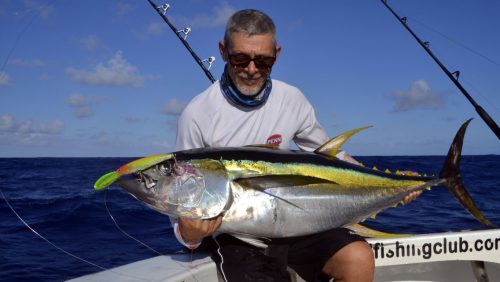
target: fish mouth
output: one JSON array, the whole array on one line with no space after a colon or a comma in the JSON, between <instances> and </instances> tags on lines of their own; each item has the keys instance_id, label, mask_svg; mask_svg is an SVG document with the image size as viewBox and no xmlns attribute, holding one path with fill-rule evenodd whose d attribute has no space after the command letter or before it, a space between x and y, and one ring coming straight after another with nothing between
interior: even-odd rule
<instances>
[{"instance_id":1,"label":"fish mouth","mask_svg":"<svg viewBox=\"0 0 500 282\"><path fill-rule=\"evenodd\" d=\"M194 219L206 219L215 217L223 213L231 201L230 183L225 172L220 170L216 171L204 168L190 169L181 162L177 162L178 169L184 172L180 174L160 175L156 174L155 168L130 175L124 176L117 180L116 184L136 198L157 211L175 217L180 217Z\"/></svg>"},{"instance_id":2,"label":"fish mouth","mask_svg":"<svg viewBox=\"0 0 500 282\"><path fill-rule=\"evenodd\" d=\"M116 181L116 185L120 187L125 190L135 198L142 201L150 206L154 206L155 200L154 194L147 188L145 182L142 182L136 178L130 175L122 177Z\"/></svg>"}]
</instances>

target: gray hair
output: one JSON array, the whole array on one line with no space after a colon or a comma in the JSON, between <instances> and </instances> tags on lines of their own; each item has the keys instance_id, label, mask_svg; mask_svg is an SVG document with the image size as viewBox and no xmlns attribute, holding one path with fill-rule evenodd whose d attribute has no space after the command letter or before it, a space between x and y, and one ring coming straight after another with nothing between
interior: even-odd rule
<instances>
[{"instance_id":1,"label":"gray hair","mask_svg":"<svg viewBox=\"0 0 500 282\"><path fill-rule=\"evenodd\" d=\"M241 10L233 14L229 19L227 23L224 37L224 41L227 47L230 42L229 40L231 34L234 33L239 32L248 34L249 36L256 35L266 34L271 33L273 36L273 44L276 45L276 29L274 23L270 17L264 13L260 11L252 9L244 9L246 10Z\"/></svg>"}]
</instances>

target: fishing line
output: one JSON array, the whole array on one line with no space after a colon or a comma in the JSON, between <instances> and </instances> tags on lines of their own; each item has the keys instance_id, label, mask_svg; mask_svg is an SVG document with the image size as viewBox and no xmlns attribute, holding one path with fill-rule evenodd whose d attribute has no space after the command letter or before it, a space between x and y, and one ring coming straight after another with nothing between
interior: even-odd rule
<instances>
[{"instance_id":1,"label":"fishing line","mask_svg":"<svg viewBox=\"0 0 500 282\"><path fill-rule=\"evenodd\" d=\"M412 36L434 61L455 85L472 106L473 106L478 114L500 141L500 128L493 119L472 97L465 89L458 80L459 75L458 71L452 73L448 70L431 50L429 47L429 41L422 41L418 35L411 29L407 22L407 17L401 17L388 5L387 0L381 0L381 2L389 11L403 26Z\"/></svg>"},{"instance_id":2,"label":"fishing line","mask_svg":"<svg viewBox=\"0 0 500 282\"><path fill-rule=\"evenodd\" d=\"M107 200L107 194L109 189L108 187L105 191L104 200L105 206L108 213L114 224L122 233L128 237L133 240L152 251L157 254L161 256L164 255L151 247L145 243L134 237L128 233L123 229L122 229L113 216L110 211L108 207Z\"/></svg>"},{"instance_id":3,"label":"fishing line","mask_svg":"<svg viewBox=\"0 0 500 282\"><path fill-rule=\"evenodd\" d=\"M7 198L4 194L2 189L0 187L0 193L5 202L10 209L21 222L31 231L37 236L58 250L72 257L89 265L93 266L102 270L103 271L109 271L117 275L142 281L151 281L142 278L129 275L118 272L111 269L108 269L104 267L83 258L63 249L55 244L39 233L33 228L20 216L7 199Z\"/></svg>"},{"instance_id":4,"label":"fishing line","mask_svg":"<svg viewBox=\"0 0 500 282\"><path fill-rule=\"evenodd\" d=\"M34 15L33 16L29 21L25 27L19 32L17 38L16 38L12 47L7 54L7 56L4 61L1 68L0 67L0 72L1 74L4 70L12 54L16 48L20 40L24 34L32 24L41 14L43 10L44 10L53 4L53 3L58 0L53 0L38 8L39 12ZM32 11L28 10L27 13ZM36 8L32 8L33 10Z\"/></svg>"},{"instance_id":5,"label":"fishing line","mask_svg":"<svg viewBox=\"0 0 500 282\"><path fill-rule=\"evenodd\" d=\"M485 55L481 53L454 39L435 29L431 27L426 25L422 22L414 18L406 17L410 19L431 31L439 35L453 43L463 48L476 55L493 64L499 67L500 67L500 63L497 62Z\"/></svg>"},{"instance_id":6,"label":"fishing line","mask_svg":"<svg viewBox=\"0 0 500 282\"><path fill-rule=\"evenodd\" d=\"M2 196L5 202L10 209L23 224L28 228L36 235L51 245L55 248L68 255L72 257L88 264L96 267L102 270L107 270L107 269L101 266L91 262L78 256L71 253L65 250L53 243L42 235L40 234L25 221L23 220L10 203L5 196L1 188L0 189L0 193Z\"/></svg>"},{"instance_id":7,"label":"fishing line","mask_svg":"<svg viewBox=\"0 0 500 282\"><path fill-rule=\"evenodd\" d=\"M469 81L465 79L462 79L463 82L468 85L468 87L472 88L475 92L479 94L480 98L481 97L488 102L488 104L494 108L497 112L500 112L500 109L491 101L490 101L488 97L484 95L478 90L476 86Z\"/></svg>"},{"instance_id":8,"label":"fishing line","mask_svg":"<svg viewBox=\"0 0 500 282\"><path fill-rule=\"evenodd\" d=\"M418 20L414 18L406 17L419 24L425 28L437 34L453 43L474 54L480 57L494 65L500 67L500 63L497 62L485 55L460 42L435 29ZM470 87L474 89L476 93L477 93L491 105L495 108L497 112L500 111L488 98L479 92L477 88L471 82L466 80L466 79L461 78L461 81L463 81Z\"/></svg>"},{"instance_id":9,"label":"fishing line","mask_svg":"<svg viewBox=\"0 0 500 282\"><path fill-rule=\"evenodd\" d=\"M163 254L159 252L145 243L134 237L124 230L117 222L111 213L108 206L107 201L107 195L109 188L109 186L105 191L104 201L106 209L108 213L108 214L114 223L118 230L120 230L123 234L145 247L157 254L161 256L165 256L168 254ZM190 265L189 268L187 268L192 277L195 281L199 281L191 270L192 269L194 269L198 266L194 266ZM190 261L192 264L193 260L193 252L191 252L190 255ZM179 262L176 262L179 266L184 267L186 267Z\"/></svg>"},{"instance_id":10,"label":"fishing line","mask_svg":"<svg viewBox=\"0 0 500 282\"><path fill-rule=\"evenodd\" d=\"M24 220L17 212L7 199L7 198L0 187L0 193L4 201L9 208L22 223L32 232L38 237L42 239L49 244L61 252L89 265L96 267L103 271L108 271L112 273L117 275L142 281L152 281L150 280L118 272L112 269L108 269L72 253L60 247L39 233ZM116 222L113 217L109 212L109 210L106 203L106 208L109 214L115 223L118 229L122 231L126 235L131 238L140 243L144 246L155 252L160 255L163 255L152 248L136 239L132 236L127 233L122 229L119 226ZM196 281L199 281L195 276L190 270L196 268L197 266L187 268L188 270ZM180 266L184 267L182 264L178 263Z\"/></svg>"},{"instance_id":11,"label":"fishing line","mask_svg":"<svg viewBox=\"0 0 500 282\"><path fill-rule=\"evenodd\" d=\"M433 28L414 18L406 17L419 24L425 28L437 34L453 43L474 54L480 57L494 65L500 67L500 63L497 62L485 55L475 50L460 42ZM481 94L475 86L471 82L466 80L466 79L461 78L461 81L465 82L468 86L474 89L476 93L477 93L491 105L497 110L495 111L500 111L487 97Z\"/></svg>"},{"instance_id":12,"label":"fishing line","mask_svg":"<svg viewBox=\"0 0 500 282\"><path fill-rule=\"evenodd\" d=\"M45 241L53 247L65 254L74 258L80 261L104 271L106 270L118 275L143 281L149 281L141 278L128 275L122 274L113 270L110 270L104 267L74 254L60 247L39 233L24 220L18 213L10 203L0 187L0 193L4 201L9 208L23 225L25 226L38 237ZM0 75L3 73L10 58L17 47L21 39L25 33L42 13L46 9L54 4L58 0L52 0L43 5L38 7L39 8L34 7L23 12L27 14L34 10L39 10L31 17L28 22L21 30L18 34L12 46L9 50L5 59L2 64L0 68Z\"/></svg>"},{"instance_id":13,"label":"fishing line","mask_svg":"<svg viewBox=\"0 0 500 282\"><path fill-rule=\"evenodd\" d=\"M5 203L18 219L25 226L38 237L45 241L53 247L65 254L87 264L95 267L103 271L107 271L120 276L135 279L141 281L151 281L146 279L121 273L112 269L108 269L63 249L39 233L32 227L21 217L10 203L0 187L0 193ZM51 0L43 5L26 10L23 14L28 14L35 10L39 11L33 15L28 22L20 31L14 41L13 45L9 50L0 68L0 76L4 71L7 64L22 38L26 32L45 9L53 5L58 0ZM107 193L106 189L105 198L105 202L106 210L116 226L123 234L144 246L159 255L164 255L151 247L130 235L120 227L110 212L106 201ZM197 267L189 267L188 270L196 281L199 281L189 269ZM213 61L212 57L207 61L211 65ZM179 262L178 264L182 266ZM206 60L201 61L205 62Z\"/></svg>"}]
</instances>

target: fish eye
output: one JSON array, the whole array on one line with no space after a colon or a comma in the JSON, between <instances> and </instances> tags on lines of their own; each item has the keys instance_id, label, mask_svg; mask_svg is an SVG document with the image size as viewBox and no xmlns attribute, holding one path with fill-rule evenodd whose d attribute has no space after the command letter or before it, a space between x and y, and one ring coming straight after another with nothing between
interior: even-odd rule
<instances>
[{"instance_id":1,"label":"fish eye","mask_svg":"<svg viewBox=\"0 0 500 282\"><path fill-rule=\"evenodd\" d=\"M160 175L165 176L170 176L172 174L173 168L173 164L169 162L167 162L158 166L158 169L160 173Z\"/></svg>"}]
</instances>

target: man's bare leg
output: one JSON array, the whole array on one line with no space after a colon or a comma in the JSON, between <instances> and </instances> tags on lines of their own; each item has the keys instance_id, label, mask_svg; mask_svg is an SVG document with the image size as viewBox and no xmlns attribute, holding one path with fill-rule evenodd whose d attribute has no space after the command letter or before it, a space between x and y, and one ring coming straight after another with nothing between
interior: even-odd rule
<instances>
[{"instance_id":1,"label":"man's bare leg","mask_svg":"<svg viewBox=\"0 0 500 282\"><path fill-rule=\"evenodd\" d=\"M347 245L341 249L325 263L322 271L331 277L335 278L335 281L354 282L371 282L374 278L374 274L375 264L373 251L367 242L357 241Z\"/></svg>"}]
</instances>

